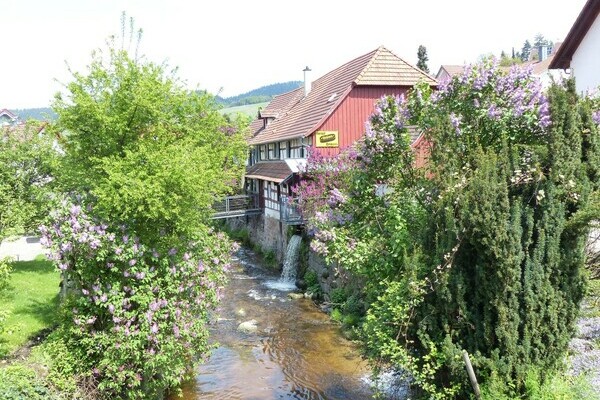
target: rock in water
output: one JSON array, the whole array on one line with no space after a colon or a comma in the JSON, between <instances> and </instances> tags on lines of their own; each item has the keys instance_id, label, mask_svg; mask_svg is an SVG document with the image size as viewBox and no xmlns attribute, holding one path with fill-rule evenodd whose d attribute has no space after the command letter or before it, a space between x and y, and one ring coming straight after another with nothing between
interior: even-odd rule
<instances>
[{"instance_id":1,"label":"rock in water","mask_svg":"<svg viewBox=\"0 0 600 400\"><path fill-rule=\"evenodd\" d=\"M248 320L250 321L246 321L239 324L237 330L244 333L253 333L257 332L258 329L256 320Z\"/></svg>"}]
</instances>

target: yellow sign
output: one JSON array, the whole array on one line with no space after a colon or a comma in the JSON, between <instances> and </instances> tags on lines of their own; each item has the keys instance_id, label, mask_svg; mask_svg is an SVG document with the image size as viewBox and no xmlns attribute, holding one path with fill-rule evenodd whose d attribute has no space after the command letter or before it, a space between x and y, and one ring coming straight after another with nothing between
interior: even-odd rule
<instances>
[{"instance_id":1,"label":"yellow sign","mask_svg":"<svg viewBox=\"0 0 600 400\"><path fill-rule=\"evenodd\" d=\"M339 138L338 131L316 131L316 147L339 147Z\"/></svg>"}]
</instances>

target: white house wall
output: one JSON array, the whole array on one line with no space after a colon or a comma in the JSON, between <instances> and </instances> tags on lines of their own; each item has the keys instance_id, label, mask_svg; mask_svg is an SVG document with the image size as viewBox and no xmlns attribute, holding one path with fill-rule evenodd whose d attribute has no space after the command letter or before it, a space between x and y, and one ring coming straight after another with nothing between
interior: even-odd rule
<instances>
[{"instance_id":1,"label":"white house wall","mask_svg":"<svg viewBox=\"0 0 600 400\"><path fill-rule=\"evenodd\" d=\"M600 86L600 18L596 16L596 19L583 39L573 56L571 63L572 72L575 77L577 90L582 93L596 89Z\"/></svg>"}]
</instances>

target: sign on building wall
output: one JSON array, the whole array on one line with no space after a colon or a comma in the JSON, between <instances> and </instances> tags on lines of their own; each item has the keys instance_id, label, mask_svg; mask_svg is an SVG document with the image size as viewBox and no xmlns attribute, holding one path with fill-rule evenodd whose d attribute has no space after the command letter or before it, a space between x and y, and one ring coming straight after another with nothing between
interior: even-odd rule
<instances>
[{"instance_id":1,"label":"sign on building wall","mask_svg":"<svg viewBox=\"0 0 600 400\"><path fill-rule=\"evenodd\" d=\"M316 139L316 147L339 147L339 138L338 131L316 131L315 135Z\"/></svg>"}]
</instances>

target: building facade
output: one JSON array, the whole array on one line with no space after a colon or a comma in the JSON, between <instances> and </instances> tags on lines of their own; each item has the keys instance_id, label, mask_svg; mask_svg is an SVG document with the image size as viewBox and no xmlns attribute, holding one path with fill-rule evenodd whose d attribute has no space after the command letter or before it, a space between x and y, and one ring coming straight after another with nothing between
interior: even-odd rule
<instances>
[{"instance_id":1,"label":"building facade","mask_svg":"<svg viewBox=\"0 0 600 400\"><path fill-rule=\"evenodd\" d=\"M301 219L293 205L292 186L298 182L299 173L306 164L309 149L324 156L335 156L361 138L365 131L365 123L373 112L377 100L386 95L402 96L417 83L423 80L434 87L437 83L435 79L402 59L384 47L379 48L346 63L312 82L305 77L305 86L275 97L258 115L251 125L250 151L245 179L246 192L258 195L258 203L264 211L255 234L265 237L272 236L273 229L283 234L285 225L301 223ZM418 135L411 132L414 143L420 143ZM263 247L274 247L263 242Z\"/></svg>"}]
</instances>

